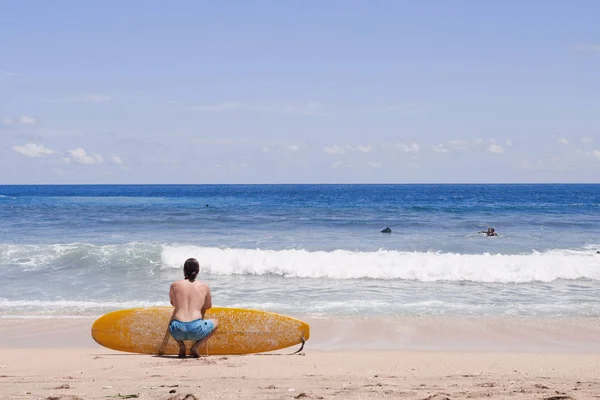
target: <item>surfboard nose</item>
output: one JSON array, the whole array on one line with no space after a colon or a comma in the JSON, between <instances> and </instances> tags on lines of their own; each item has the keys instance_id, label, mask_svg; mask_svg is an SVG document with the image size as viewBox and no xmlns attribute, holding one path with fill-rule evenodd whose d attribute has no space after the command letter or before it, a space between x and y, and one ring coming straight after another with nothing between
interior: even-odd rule
<instances>
[{"instance_id":1,"label":"surfboard nose","mask_svg":"<svg viewBox=\"0 0 600 400\"><path fill-rule=\"evenodd\" d=\"M306 342L310 337L310 327L308 324L304 323L303 324L300 329L301 331L302 337Z\"/></svg>"}]
</instances>

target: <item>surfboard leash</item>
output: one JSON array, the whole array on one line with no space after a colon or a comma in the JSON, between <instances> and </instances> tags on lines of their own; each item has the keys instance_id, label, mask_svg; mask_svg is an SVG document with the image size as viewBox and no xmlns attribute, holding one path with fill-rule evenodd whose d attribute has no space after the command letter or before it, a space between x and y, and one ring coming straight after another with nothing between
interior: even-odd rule
<instances>
[{"instance_id":1,"label":"surfboard leash","mask_svg":"<svg viewBox=\"0 0 600 400\"><path fill-rule=\"evenodd\" d=\"M296 351L288 355L294 355L301 352L303 349L305 345L306 341L302 332L301 335L300 339L302 343L301 344L300 348Z\"/></svg>"}]
</instances>

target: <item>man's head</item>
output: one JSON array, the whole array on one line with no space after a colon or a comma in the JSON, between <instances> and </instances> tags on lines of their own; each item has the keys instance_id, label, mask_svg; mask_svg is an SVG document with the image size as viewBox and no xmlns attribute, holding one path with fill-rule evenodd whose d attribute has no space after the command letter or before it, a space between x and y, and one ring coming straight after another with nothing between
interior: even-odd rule
<instances>
[{"instance_id":1,"label":"man's head","mask_svg":"<svg viewBox=\"0 0 600 400\"><path fill-rule=\"evenodd\" d=\"M199 265L198 261L194 258L190 258L185 261L184 266L184 275L185 279L187 279L191 282L193 282L196 278L199 272Z\"/></svg>"}]
</instances>

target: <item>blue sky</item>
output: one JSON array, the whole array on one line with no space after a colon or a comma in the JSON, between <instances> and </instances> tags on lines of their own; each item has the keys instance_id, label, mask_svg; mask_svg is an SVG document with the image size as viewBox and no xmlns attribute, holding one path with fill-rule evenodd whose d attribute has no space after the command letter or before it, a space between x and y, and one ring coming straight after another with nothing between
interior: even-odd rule
<instances>
[{"instance_id":1,"label":"blue sky","mask_svg":"<svg viewBox=\"0 0 600 400\"><path fill-rule=\"evenodd\" d=\"M56 1L0 1L0 183L430 183L477 182L598 182L600 172L600 2L594 1L282 1L166 2L152 1Z\"/></svg>"}]
</instances>

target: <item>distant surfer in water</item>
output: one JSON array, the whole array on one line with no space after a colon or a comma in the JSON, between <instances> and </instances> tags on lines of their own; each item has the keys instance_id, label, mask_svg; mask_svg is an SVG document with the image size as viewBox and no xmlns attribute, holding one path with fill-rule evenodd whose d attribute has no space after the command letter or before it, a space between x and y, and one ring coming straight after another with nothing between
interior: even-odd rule
<instances>
[{"instance_id":1,"label":"distant surfer in water","mask_svg":"<svg viewBox=\"0 0 600 400\"><path fill-rule=\"evenodd\" d=\"M172 283L170 287L170 302L174 307L173 315L169 324L169 332L179 345L179 358L186 358L186 346L183 340L193 340L194 342L190 350L190 355L194 357L200 357L198 349L200 345L204 344L214 333L218 326L218 321L215 319L204 320L206 311L212 307L211 291L207 284L196 280L199 270L199 264L196 259L190 258L184 262L184 279Z\"/></svg>"},{"instance_id":2,"label":"distant surfer in water","mask_svg":"<svg viewBox=\"0 0 600 400\"><path fill-rule=\"evenodd\" d=\"M497 236L497 233L495 233L495 229L490 227L487 231L480 231L477 233L485 233L488 237L493 236Z\"/></svg>"}]
</instances>

